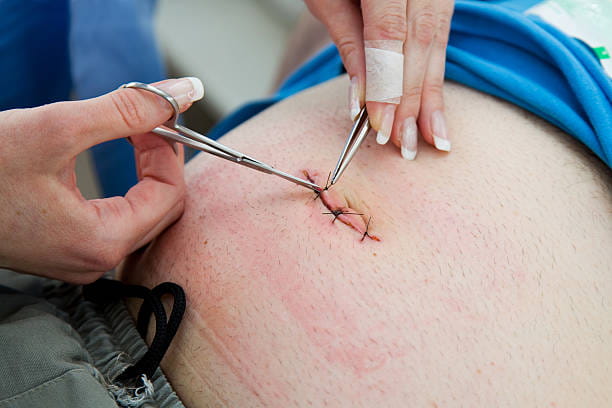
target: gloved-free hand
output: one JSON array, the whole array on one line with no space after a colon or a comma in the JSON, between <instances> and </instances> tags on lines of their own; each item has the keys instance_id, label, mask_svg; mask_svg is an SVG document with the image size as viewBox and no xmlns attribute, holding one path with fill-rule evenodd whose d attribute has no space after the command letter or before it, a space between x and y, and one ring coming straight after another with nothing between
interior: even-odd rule
<instances>
[{"instance_id":1,"label":"gloved-free hand","mask_svg":"<svg viewBox=\"0 0 612 408\"><path fill-rule=\"evenodd\" d=\"M446 50L455 0L304 0L312 13L325 24L338 49L350 78L349 107L353 119L366 102L371 125L377 132L376 140L380 145L390 141L400 148L403 158L413 160L417 153L417 136L419 132L425 141L440 150L449 151L451 146L444 116L443 90Z\"/></svg>"},{"instance_id":2,"label":"gloved-free hand","mask_svg":"<svg viewBox=\"0 0 612 408\"><path fill-rule=\"evenodd\" d=\"M175 151L169 143L148 131L169 119L174 112L168 102L154 94L133 89L120 89L100 97L88 100L56 103L29 109L19 109L0 112L0 266L24 272L75 283L90 283L119 264L125 256L149 242L182 214L185 188L183 174L183 151L179 145ZM129 136L134 147L139 181L124 197L90 200L84 199L76 185L75 164L76 156L90 147L103 142ZM204 95L201 82L193 77L159 82L155 86L174 96L183 112Z\"/></svg>"}]
</instances>

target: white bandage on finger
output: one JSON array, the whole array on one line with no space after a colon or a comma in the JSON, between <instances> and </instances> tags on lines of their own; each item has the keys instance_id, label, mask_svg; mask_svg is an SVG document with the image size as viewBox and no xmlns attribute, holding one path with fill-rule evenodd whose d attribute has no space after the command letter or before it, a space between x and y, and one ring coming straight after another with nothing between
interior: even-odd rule
<instances>
[{"instance_id":1,"label":"white bandage on finger","mask_svg":"<svg viewBox=\"0 0 612 408\"><path fill-rule=\"evenodd\" d=\"M393 40L371 40L364 42L365 48L366 76L366 101L372 101L399 104L403 91L403 76L404 66L403 41Z\"/></svg>"}]
</instances>

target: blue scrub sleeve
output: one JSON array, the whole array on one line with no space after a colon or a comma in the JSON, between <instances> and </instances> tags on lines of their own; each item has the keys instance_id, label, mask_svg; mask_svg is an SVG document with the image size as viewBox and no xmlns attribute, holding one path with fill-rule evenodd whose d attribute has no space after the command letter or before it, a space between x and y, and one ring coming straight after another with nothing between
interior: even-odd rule
<instances>
[{"instance_id":1,"label":"blue scrub sleeve","mask_svg":"<svg viewBox=\"0 0 612 408\"><path fill-rule=\"evenodd\" d=\"M159 81L166 77L159 50L155 41L153 21L156 0L70 0L71 21L70 40L71 67L75 96L79 99L95 97L114 90L122 84L133 81L148 83ZM133 148L124 140L115 140L92 147L91 152L102 190L105 197L123 195L137 182Z\"/></svg>"}]
</instances>

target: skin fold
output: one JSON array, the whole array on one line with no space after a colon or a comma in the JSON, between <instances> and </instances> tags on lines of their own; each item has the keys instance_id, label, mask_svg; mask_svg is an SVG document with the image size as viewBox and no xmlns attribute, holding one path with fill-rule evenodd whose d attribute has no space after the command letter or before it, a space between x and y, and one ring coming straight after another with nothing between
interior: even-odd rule
<instances>
[{"instance_id":1,"label":"skin fold","mask_svg":"<svg viewBox=\"0 0 612 408\"><path fill-rule=\"evenodd\" d=\"M453 153L445 154L423 143L417 161L404 161L394 147L376 145L371 134L338 183L317 200L314 192L201 153L186 166L187 195L183 217L150 245L127 260L120 275L123 281L151 286L169 280L184 286L188 300L187 314L161 366L187 407L409 407L608 407L612 401L612 251L612 196L609 170L569 136L520 109L499 100L452 83L444 85L448 126L454 137ZM222 142L302 178L305 171L324 185L352 125L346 116L347 77L315 87L269 109L225 136ZM354 209L354 227L327 213L331 209ZM381 240L363 239L359 229L370 218L369 232Z\"/></svg>"},{"instance_id":2,"label":"skin fold","mask_svg":"<svg viewBox=\"0 0 612 408\"><path fill-rule=\"evenodd\" d=\"M303 173L309 181L324 187L320 194L315 194L314 201L319 200L328 211L324 211L323 214L332 216L331 222L333 223L337 220L352 228L361 235L362 239L369 238L380 242L380 238L371 234L370 228L371 216L363 211L368 211L368 207L359 199L357 195L349 189L337 188L329 188L329 176L326 178L320 173L315 170L304 170Z\"/></svg>"}]
</instances>

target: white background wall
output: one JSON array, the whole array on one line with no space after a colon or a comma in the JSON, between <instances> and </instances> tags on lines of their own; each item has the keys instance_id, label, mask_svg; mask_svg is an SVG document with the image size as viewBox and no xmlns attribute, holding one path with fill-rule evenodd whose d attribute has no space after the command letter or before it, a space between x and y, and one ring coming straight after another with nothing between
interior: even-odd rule
<instances>
[{"instance_id":1,"label":"white background wall","mask_svg":"<svg viewBox=\"0 0 612 408\"><path fill-rule=\"evenodd\" d=\"M224 116L245 102L269 94L287 38L296 20L305 7L301 0L160 0L158 9L157 28L159 42L162 50L176 74L198 76L204 83L206 93L205 102L209 111Z\"/></svg>"}]
</instances>

